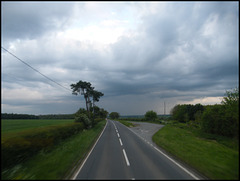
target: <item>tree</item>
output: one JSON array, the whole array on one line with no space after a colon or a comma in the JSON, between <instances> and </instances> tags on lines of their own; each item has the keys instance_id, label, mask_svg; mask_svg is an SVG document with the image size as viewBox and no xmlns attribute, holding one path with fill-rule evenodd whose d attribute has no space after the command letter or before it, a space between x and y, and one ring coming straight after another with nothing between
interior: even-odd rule
<instances>
[{"instance_id":1,"label":"tree","mask_svg":"<svg viewBox=\"0 0 240 181\"><path fill-rule=\"evenodd\" d=\"M95 118L99 118L104 119L107 117L108 113L107 111L102 108L97 107L99 106L95 106L92 108L90 109L94 109L94 112Z\"/></svg>"},{"instance_id":2,"label":"tree","mask_svg":"<svg viewBox=\"0 0 240 181\"><path fill-rule=\"evenodd\" d=\"M202 120L202 124L201 128L204 132L209 133L221 135L226 136L227 136L232 132L227 131L229 130L229 127L226 122L224 116L224 107L221 105L215 104L217 105L210 105L206 106L204 113L203 111Z\"/></svg>"},{"instance_id":3,"label":"tree","mask_svg":"<svg viewBox=\"0 0 240 181\"><path fill-rule=\"evenodd\" d=\"M232 128L233 137L234 136L239 137L239 87L237 87L231 91L226 91L225 96L222 101L221 103L224 105L225 109L225 114L226 120Z\"/></svg>"},{"instance_id":4,"label":"tree","mask_svg":"<svg viewBox=\"0 0 240 181\"><path fill-rule=\"evenodd\" d=\"M86 109L88 113L89 119L90 117L90 109L95 106L95 102L98 102L101 96L102 97L104 95L103 93L98 91L94 90L94 87L91 87L91 83L89 82L81 81L81 80L75 84L71 84L72 94L76 95L80 94L84 96L85 101L86 105ZM91 100L92 97L92 102ZM94 113L94 108L93 111Z\"/></svg>"},{"instance_id":5,"label":"tree","mask_svg":"<svg viewBox=\"0 0 240 181\"><path fill-rule=\"evenodd\" d=\"M151 111L147 111L145 114L145 119L148 121L153 121L157 119L157 113L152 110Z\"/></svg>"},{"instance_id":6,"label":"tree","mask_svg":"<svg viewBox=\"0 0 240 181\"><path fill-rule=\"evenodd\" d=\"M113 119L118 119L119 117L120 116L118 112L111 112L109 115L110 118Z\"/></svg>"},{"instance_id":7,"label":"tree","mask_svg":"<svg viewBox=\"0 0 240 181\"><path fill-rule=\"evenodd\" d=\"M85 128L89 129L89 127L90 129L92 125L90 120L87 116L86 114L82 113L78 114L76 114L75 118L75 122L82 122L84 124Z\"/></svg>"},{"instance_id":8,"label":"tree","mask_svg":"<svg viewBox=\"0 0 240 181\"><path fill-rule=\"evenodd\" d=\"M207 105L202 115L202 129L204 132L216 134L224 136L233 137L239 138L239 92L238 88L237 88L232 91L226 91L225 97L223 99L220 105Z\"/></svg>"},{"instance_id":9,"label":"tree","mask_svg":"<svg viewBox=\"0 0 240 181\"><path fill-rule=\"evenodd\" d=\"M73 89L72 94L76 95L80 94L85 96L84 97L86 105L86 109L89 114L90 104L91 106L90 102L91 104L90 97L90 91L94 90L93 89L93 87L91 87L91 83L89 82L84 82L80 80L80 81L75 84L71 84L70 87L71 85L71 89Z\"/></svg>"},{"instance_id":10,"label":"tree","mask_svg":"<svg viewBox=\"0 0 240 181\"><path fill-rule=\"evenodd\" d=\"M238 87L236 88L231 91L226 91L225 96L224 98L223 96L223 99L221 103L226 106L226 108L228 115L229 116L233 119L235 120L239 120L239 89Z\"/></svg>"},{"instance_id":11,"label":"tree","mask_svg":"<svg viewBox=\"0 0 240 181\"><path fill-rule=\"evenodd\" d=\"M225 97L223 97L223 99L222 103L226 105L228 104L229 105L235 105L239 104L239 89L238 87L234 89L232 90L234 91L226 91L225 95L227 96Z\"/></svg>"},{"instance_id":12,"label":"tree","mask_svg":"<svg viewBox=\"0 0 240 181\"><path fill-rule=\"evenodd\" d=\"M92 90L90 92L91 97L92 95L93 100L93 104L92 105L93 109L93 113L95 113L95 108L94 110L95 106L95 102L98 102L101 96L102 97L104 94L103 93L98 91Z\"/></svg>"},{"instance_id":13,"label":"tree","mask_svg":"<svg viewBox=\"0 0 240 181\"><path fill-rule=\"evenodd\" d=\"M94 90L94 87L92 87L90 82L81 81L81 80L75 84L71 84L72 94L77 95L79 94L84 96L85 101L86 105L86 110L87 114L80 110L75 114L75 120L84 122L85 126L88 128L89 128L94 125L94 117L95 110L94 112L95 102L99 102L100 96L101 98L104 94L101 92ZM87 115L89 119L85 119L87 118L83 115ZM92 97L92 101L91 99Z\"/></svg>"},{"instance_id":14,"label":"tree","mask_svg":"<svg viewBox=\"0 0 240 181\"><path fill-rule=\"evenodd\" d=\"M179 105L179 104L175 106L174 107L171 111L171 114L173 118L174 119L180 122L185 122L184 120L184 116L186 112L185 110L185 106L183 105Z\"/></svg>"},{"instance_id":15,"label":"tree","mask_svg":"<svg viewBox=\"0 0 240 181\"><path fill-rule=\"evenodd\" d=\"M87 116L87 111L83 108L79 108L79 109L75 114L75 116L79 114L86 114Z\"/></svg>"},{"instance_id":16,"label":"tree","mask_svg":"<svg viewBox=\"0 0 240 181\"><path fill-rule=\"evenodd\" d=\"M175 106L171 111L172 117L176 120L180 122L184 122L193 121L196 119L195 115L198 111L198 116L200 116L200 115L203 111L204 107L200 104L193 105L189 104L186 104L180 105L179 104Z\"/></svg>"}]
</instances>

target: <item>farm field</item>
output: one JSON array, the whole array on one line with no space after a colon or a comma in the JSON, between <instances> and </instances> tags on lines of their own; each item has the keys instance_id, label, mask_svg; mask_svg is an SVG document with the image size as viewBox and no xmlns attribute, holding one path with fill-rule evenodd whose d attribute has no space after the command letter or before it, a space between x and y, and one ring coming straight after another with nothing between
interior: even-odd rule
<instances>
[{"instance_id":1,"label":"farm field","mask_svg":"<svg viewBox=\"0 0 240 181\"><path fill-rule=\"evenodd\" d=\"M50 149L44 150L44 149L30 157L26 161L18 163L11 167L7 167L1 171L1 178L6 180L13 179L35 179L39 180L46 179L63 179L70 176L73 169L78 163L77 162L82 159L89 150L100 133L105 125L106 121L102 121L97 124L92 129L86 130L84 129L76 134L67 138L55 145ZM38 120L32 119L34 120L1 120L2 142L5 140L18 138L23 136L24 138L28 134L32 135L32 132L40 132L47 130L54 130L55 128L68 127L73 124L76 124L77 127L79 123L74 123L74 119Z\"/></svg>"},{"instance_id":2,"label":"farm field","mask_svg":"<svg viewBox=\"0 0 240 181\"><path fill-rule=\"evenodd\" d=\"M1 132L2 136L12 137L21 132L24 132L30 130L42 128L49 126L57 125L61 124L65 124L74 122L74 120L72 119L2 119L1 122Z\"/></svg>"}]
</instances>

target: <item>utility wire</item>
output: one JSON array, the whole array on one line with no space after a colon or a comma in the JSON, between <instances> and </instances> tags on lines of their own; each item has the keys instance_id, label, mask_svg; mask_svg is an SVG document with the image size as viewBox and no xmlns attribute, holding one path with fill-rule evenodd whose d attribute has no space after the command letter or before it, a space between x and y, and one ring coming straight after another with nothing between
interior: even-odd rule
<instances>
[{"instance_id":1,"label":"utility wire","mask_svg":"<svg viewBox=\"0 0 240 181\"><path fill-rule=\"evenodd\" d=\"M22 62L22 63L26 65L35 71L40 74L47 79L51 81L61 87L69 91L70 90L71 92L71 89L65 87L60 84L47 76L42 73L36 69L34 68L30 65L24 61L22 60L12 53L8 51L8 50L1 46L1 48L17 59Z\"/></svg>"}]
</instances>

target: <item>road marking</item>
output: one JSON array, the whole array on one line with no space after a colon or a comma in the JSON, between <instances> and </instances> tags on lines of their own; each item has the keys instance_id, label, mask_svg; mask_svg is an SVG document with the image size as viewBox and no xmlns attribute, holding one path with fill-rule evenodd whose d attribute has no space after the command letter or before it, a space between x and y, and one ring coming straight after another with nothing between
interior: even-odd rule
<instances>
[{"instance_id":1,"label":"road marking","mask_svg":"<svg viewBox=\"0 0 240 181\"><path fill-rule=\"evenodd\" d=\"M123 152L127 166L131 166L130 165L127 155L125 151L125 149L123 149ZM113 123L116 130L117 135L119 139L120 144L122 147L123 144L121 140L120 136L116 127L114 123ZM132 179L134 179L133 177Z\"/></svg>"},{"instance_id":2,"label":"road marking","mask_svg":"<svg viewBox=\"0 0 240 181\"><path fill-rule=\"evenodd\" d=\"M112 120L113 126L114 124L115 129L117 129L116 126Z\"/></svg>"},{"instance_id":3,"label":"road marking","mask_svg":"<svg viewBox=\"0 0 240 181\"><path fill-rule=\"evenodd\" d=\"M199 180L199 178L197 177L192 173L178 163L174 160L165 154L157 148L154 146L153 146L156 150L162 154L174 163L187 173L193 177L194 179Z\"/></svg>"},{"instance_id":4,"label":"road marking","mask_svg":"<svg viewBox=\"0 0 240 181\"><path fill-rule=\"evenodd\" d=\"M104 128L101 133L94 145L91 150L88 154L84 161L83 162L81 166L74 176L73 175L72 180L75 180L77 176L80 172L85 163L92 152L98 142L102 135L105 130L105 128L106 128L108 124L108 119L107 121Z\"/></svg>"},{"instance_id":5,"label":"road marking","mask_svg":"<svg viewBox=\"0 0 240 181\"><path fill-rule=\"evenodd\" d=\"M127 128L140 138L144 141L150 145L160 153L163 155L179 167L191 176L196 180L200 180L200 178L199 178L189 171L174 160L167 155L165 154L149 142L146 141L143 137L139 135L129 128L127 126Z\"/></svg>"},{"instance_id":6,"label":"road marking","mask_svg":"<svg viewBox=\"0 0 240 181\"><path fill-rule=\"evenodd\" d=\"M120 137L119 139L120 145L122 146L123 145Z\"/></svg>"},{"instance_id":7,"label":"road marking","mask_svg":"<svg viewBox=\"0 0 240 181\"><path fill-rule=\"evenodd\" d=\"M129 165L130 167L130 164L125 151L123 148L123 153L128 167Z\"/></svg>"}]
</instances>

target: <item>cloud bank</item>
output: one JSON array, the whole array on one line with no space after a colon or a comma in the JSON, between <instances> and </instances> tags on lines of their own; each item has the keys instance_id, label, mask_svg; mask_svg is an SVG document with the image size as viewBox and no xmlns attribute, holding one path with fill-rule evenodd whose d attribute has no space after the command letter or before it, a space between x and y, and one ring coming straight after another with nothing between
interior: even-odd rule
<instances>
[{"instance_id":1,"label":"cloud bank","mask_svg":"<svg viewBox=\"0 0 240 181\"><path fill-rule=\"evenodd\" d=\"M176 103L194 103L210 104L219 103L225 91L237 87L239 82L239 7L237 2L105 2L19 2L2 2L2 27L1 42L2 46L47 76L64 86L70 88L70 84L75 83L81 80L91 82L95 89L104 93L98 105L111 112L116 111L123 115L143 114L149 110L154 110L159 114L163 114L163 101L167 103L167 114ZM66 113L74 113L80 107L84 107L84 100L79 96L71 95L71 91L63 89L35 72L2 49L2 112L41 114Z\"/></svg>"}]
</instances>

